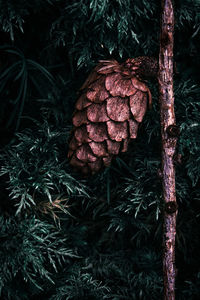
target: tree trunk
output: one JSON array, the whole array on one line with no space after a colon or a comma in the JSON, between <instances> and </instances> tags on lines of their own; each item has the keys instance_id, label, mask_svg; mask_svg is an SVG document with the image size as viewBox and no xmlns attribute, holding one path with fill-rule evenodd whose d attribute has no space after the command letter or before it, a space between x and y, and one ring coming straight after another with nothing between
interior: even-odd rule
<instances>
[{"instance_id":1,"label":"tree trunk","mask_svg":"<svg viewBox=\"0 0 200 300\"><path fill-rule=\"evenodd\" d=\"M174 22L174 14L172 0L161 0L162 6L161 31L160 43L159 66L159 76L158 74L159 85L161 126L162 142L162 176L163 184L164 210L164 222L163 245L163 264L164 286L164 300L175 300L175 278L176 274L175 261L175 246L176 224L177 207L175 189L175 171L173 158L175 153L178 133L178 129L175 123L174 103L173 82L173 44Z\"/></svg>"}]
</instances>

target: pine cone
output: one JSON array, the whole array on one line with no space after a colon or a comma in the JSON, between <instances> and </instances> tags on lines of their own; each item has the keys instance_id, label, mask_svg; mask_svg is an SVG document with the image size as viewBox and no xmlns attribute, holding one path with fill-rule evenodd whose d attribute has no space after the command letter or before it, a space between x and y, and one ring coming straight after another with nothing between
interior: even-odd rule
<instances>
[{"instance_id":1,"label":"pine cone","mask_svg":"<svg viewBox=\"0 0 200 300\"><path fill-rule=\"evenodd\" d=\"M141 81L142 76L155 76L157 73L157 64L156 60L148 57L139 57L135 59L128 59L125 63L120 64L115 60L102 60L91 73L83 85L80 90L80 96L76 103L73 118L73 123L74 127L70 139L68 156L73 167L80 170L84 174L93 174L97 172L104 166L109 166L113 157L119 153L127 151L129 141L136 138L139 124L142 121L147 109L147 104L151 105L152 99L150 91L145 83Z\"/></svg>"}]
</instances>

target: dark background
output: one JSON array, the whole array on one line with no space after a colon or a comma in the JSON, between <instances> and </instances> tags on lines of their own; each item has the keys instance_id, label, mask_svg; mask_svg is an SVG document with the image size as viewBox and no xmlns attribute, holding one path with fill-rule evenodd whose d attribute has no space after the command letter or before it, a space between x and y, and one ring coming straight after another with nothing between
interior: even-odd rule
<instances>
[{"instance_id":1,"label":"dark background","mask_svg":"<svg viewBox=\"0 0 200 300\"><path fill-rule=\"evenodd\" d=\"M130 57L145 55L158 57L160 12L159 1L153 0L90 0L75 1L47 0L26 1L20 0L0 0L0 161L1 165L0 174L0 289L1 299L44 299L59 300L110 299L114 300L127 299L162 299L162 214L163 210L161 180L158 173L161 163L160 151L161 145L157 83L155 79L147 83L153 95L153 109L148 111L140 128L137 139L130 144L128 152L119 156L110 167L98 174L88 178L83 178L71 169L67 161L68 139L71 128L71 117L79 88L99 59L114 58L121 62ZM200 88L199 84L200 66L200 2L196 0L174 1L175 11L175 47L174 51L176 68L174 79L176 119L181 132L178 142L176 168L176 186L179 209L177 225L176 259L177 273L176 288L177 299L199 299L200 295L200 223Z\"/></svg>"}]
</instances>

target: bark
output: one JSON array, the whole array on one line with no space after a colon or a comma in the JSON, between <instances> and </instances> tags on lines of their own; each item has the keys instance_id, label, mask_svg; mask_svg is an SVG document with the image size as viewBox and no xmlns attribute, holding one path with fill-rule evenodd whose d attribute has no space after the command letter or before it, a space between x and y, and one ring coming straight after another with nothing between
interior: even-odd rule
<instances>
[{"instance_id":1,"label":"bark","mask_svg":"<svg viewBox=\"0 0 200 300\"><path fill-rule=\"evenodd\" d=\"M173 158L176 150L177 134L177 127L175 123L174 103L173 82L173 48L174 18L174 14L172 0L161 0L162 6L161 31L160 42L159 67L159 72L158 76L159 82L160 107L161 123L162 145L162 178L163 182L164 212L164 222L163 245L163 264L164 286L164 300L175 300L175 278L176 274L175 261L175 247L176 225L177 206L175 188L175 170Z\"/></svg>"}]
</instances>

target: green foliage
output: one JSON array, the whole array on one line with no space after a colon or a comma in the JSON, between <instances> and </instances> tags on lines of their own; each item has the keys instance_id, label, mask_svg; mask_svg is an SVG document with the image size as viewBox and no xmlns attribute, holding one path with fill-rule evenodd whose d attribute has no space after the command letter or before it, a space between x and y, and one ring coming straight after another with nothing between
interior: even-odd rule
<instances>
[{"instance_id":1,"label":"green foliage","mask_svg":"<svg viewBox=\"0 0 200 300\"><path fill-rule=\"evenodd\" d=\"M1 55L0 60L0 128L1 146L0 159L1 163L0 176L1 201L0 206L0 276L1 298L13 300L29 299L76 300L93 299L127 300L138 299L162 299L162 215L163 209L161 180L159 176L161 165L161 147L159 109L157 85L155 81L147 82L153 97L153 107L146 115L139 129L138 138L130 143L128 152L120 155L109 168L94 176L83 178L69 167L67 157L67 142L71 128L71 119L78 90L99 59L114 58L122 62L129 57L148 55L158 57L160 12L159 1L139 0L101 0L83 0L79 1L47 0L28 1L0 0ZM175 0L175 54L176 70L174 78L176 119L181 131L177 147L176 170L176 189L179 208L177 227L176 265L177 269L177 287L176 298L182 300L197 300L200 294L199 265L200 232L199 228L200 172L199 100L200 94L199 84L200 68L200 0Z\"/></svg>"},{"instance_id":2,"label":"green foliage","mask_svg":"<svg viewBox=\"0 0 200 300\"><path fill-rule=\"evenodd\" d=\"M199 139L200 141L199 131L200 127L200 118L199 113L200 105L198 99L200 95L200 89L198 84L196 84L190 80L185 81L180 83L176 90L177 104L177 111L180 116L178 120L180 124L181 134L179 141L179 151L186 159L185 165L186 171L191 180L193 188L199 180L200 176L199 168L200 168L199 150L200 146Z\"/></svg>"},{"instance_id":3,"label":"green foliage","mask_svg":"<svg viewBox=\"0 0 200 300\"><path fill-rule=\"evenodd\" d=\"M0 268L0 294L7 299L27 299L27 288L30 288L38 290L43 290L43 286L46 281L48 281L54 284L52 276L54 272L57 272L57 266L63 262L67 258L72 258L76 255L71 249L67 249L65 246L66 239L61 236L58 230L53 226L43 221L37 220L34 216L27 218L20 219L12 217L8 219L1 216L0 223L1 227L0 234L1 239L0 254L1 267ZM21 295L17 294L20 290L18 283L25 285ZM14 286L10 286L11 282Z\"/></svg>"},{"instance_id":4,"label":"green foliage","mask_svg":"<svg viewBox=\"0 0 200 300\"><path fill-rule=\"evenodd\" d=\"M0 3L0 8L1 12L0 19L0 23L1 27L4 32L8 32L10 35L11 40L14 41L15 30L19 30L23 33L24 32L23 27L25 20L30 14L32 9L33 10L37 11L42 8L40 7L42 6L44 7L53 2L50 0L41 1L39 0L34 1L34 5L32 1L17 0L19 1L7 0L8 1L1 0Z\"/></svg>"},{"instance_id":5,"label":"green foliage","mask_svg":"<svg viewBox=\"0 0 200 300\"><path fill-rule=\"evenodd\" d=\"M53 86L54 82L52 75L42 66L38 63L30 59L26 59L21 51L13 47L5 46L0 47L0 51L8 54L14 56L13 62L4 69L0 77L0 87L1 100L5 102L9 102L13 107L12 113L10 114L9 118L6 123L6 127L13 127L14 124L16 130L19 130L20 120L23 112L25 101L28 97L28 90L30 86L29 80L33 84L39 93L41 93L39 84L37 83L37 79L34 79L35 75L35 70L41 72L48 82ZM16 85L13 83L17 83L17 93L16 91L13 100L12 97L13 89L16 89ZM10 86L13 85L13 88L11 87L8 93L8 86ZM0 112L3 116L4 109ZM3 108L7 105L4 102Z\"/></svg>"},{"instance_id":6,"label":"green foliage","mask_svg":"<svg viewBox=\"0 0 200 300\"><path fill-rule=\"evenodd\" d=\"M66 280L64 285L60 287L56 290L56 295L51 297L51 300L58 300L67 299L65 300L76 299L86 299L106 299L105 297L107 292L109 292L109 288L106 288L108 287L102 285L102 283L92 278L91 274L87 273L81 274L80 271L76 270L77 272L72 275Z\"/></svg>"},{"instance_id":7,"label":"green foliage","mask_svg":"<svg viewBox=\"0 0 200 300\"><path fill-rule=\"evenodd\" d=\"M113 56L120 58L139 54L150 54L149 41L151 44L158 45L155 33L158 29L158 21L157 17L158 9L154 1L150 4L146 1L135 1L133 6L133 2L124 0L111 2L106 0L102 1L95 0L91 1L83 0L64 5L63 12L53 24L51 31L53 40L56 46L62 45L68 48L70 54L77 62L77 66L89 65L98 58ZM144 33L141 29L144 25L148 28L152 29ZM148 41L146 37L148 34L150 35ZM84 45L83 47L79 45Z\"/></svg>"},{"instance_id":8,"label":"green foliage","mask_svg":"<svg viewBox=\"0 0 200 300\"><path fill-rule=\"evenodd\" d=\"M27 133L18 134L18 143L5 153L2 159L5 165L2 166L0 173L2 175L8 174L9 178L8 188L10 191L10 197L15 200L15 204L18 208L16 214L20 213L41 201L47 200L51 202L55 199L55 196L64 194L68 197L78 195L87 195L84 186L73 178L68 169L66 160L61 157L61 153L59 149L59 144L62 144L63 139L66 139L67 135L63 127L63 132L58 132L52 129L45 123L44 125L38 124L37 131L33 132L27 129Z\"/></svg>"}]
</instances>

